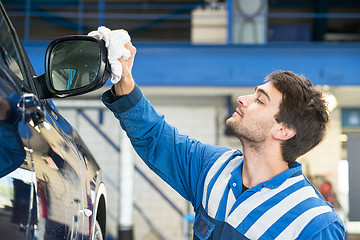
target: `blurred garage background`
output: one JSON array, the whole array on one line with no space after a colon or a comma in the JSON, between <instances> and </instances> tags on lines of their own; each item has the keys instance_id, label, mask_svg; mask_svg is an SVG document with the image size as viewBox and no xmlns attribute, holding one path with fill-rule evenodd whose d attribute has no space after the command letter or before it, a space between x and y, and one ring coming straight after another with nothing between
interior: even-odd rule
<instances>
[{"instance_id":1,"label":"blurred garage background","mask_svg":"<svg viewBox=\"0 0 360 240\"><path fill-rule=\"evenodd\" d=\"M228 146L241 149L239 141L227 131L224 121L234 109L237 96L252 92L255 86L261 84L266 75L276 70L291 70L298 74L302 73L325 93L331 112L331 122L326 139L319 147L299 159L306 175L312 182L336 208L346 225L349 239L360 239L360 179L357 175L360 171L360 0L354 0L193 0L60 0L56 1L36 0L3 0L4 5L25 47L38 75L44 73L44 57L47 46L52 39L65 35L86 34L99 26L104 25L112 29L124 28L130 33L133 43L137 48L137 55L133 70L135 79L158 111L165 114L167 121L178 127L180 131L207 143ZM100 102L101 94L112 85L109 81L101 91L66 100L54 100L60 111L78 130L105 172L111 217L115 221L108 226L109 232L118 228L121 239L151 240L160 239L192 239L192 207L143 165L133 150L115 118Z\"/></svg>"}]
</instances>

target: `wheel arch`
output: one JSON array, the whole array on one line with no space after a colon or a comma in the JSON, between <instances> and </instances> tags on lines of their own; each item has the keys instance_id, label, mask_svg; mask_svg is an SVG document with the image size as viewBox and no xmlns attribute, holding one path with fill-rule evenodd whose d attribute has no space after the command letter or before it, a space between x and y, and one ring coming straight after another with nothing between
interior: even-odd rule
<instances>
[{"instance_id":1,"label":"wheel arch","mask_svg":"<svg viewBox=\"0 0 360 240\"><path fill-rule=\"evenodd\" d=\"M92 227L92 240L94 237L95 220L96 222L97 220L101 228L102 233L105 239L106 233L106 207L107 203L106 199L107 199L105 184L104 183L100 183L97 193L96 198L95 204L96 203L93 213L95 215L92 221L93 222Z\"/></svg>"}]
</instances>

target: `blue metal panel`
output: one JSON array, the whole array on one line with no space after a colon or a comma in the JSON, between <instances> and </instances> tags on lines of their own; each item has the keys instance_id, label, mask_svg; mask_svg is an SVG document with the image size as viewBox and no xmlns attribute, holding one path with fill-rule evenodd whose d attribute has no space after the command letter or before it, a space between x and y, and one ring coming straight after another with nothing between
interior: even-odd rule
<instances>
[{"instance_id":1,"label":"blue metal panel","mask_svg":"<svg viewBox=\"0 0 360 240\"><path fill-rule=\"evenodd\" d=\"M50 42L48 43L35 44L27 43L23 43L25 50L32 64L35 71L35 72L38 76L44 73L45 59L46 48Z\"/></svg>"},{"instance_id":2,"label":"blue metal panel","mask_svg":"<svg viewBox=\"0 0 360 240\"><path fill-rule=\"evenodd\" d=\"M231 44L232 43L233 35L233 0L227 0L227 13L228 11L227 18L227 44Z\"/></svg>"},{"instance_id":3,"label":"blue metal panel","mask_svg":"<svg viewBox=\"0 0 360 240\"><path fill-rule=\"evenodd\" d=\"M360 44L291 44L241 45L198 45L190 45L170 44L166 45L152 44L134 44L137 48L137 53L133 70L134 77L139 85L154 86L223 86L227 87L236 86L252 86L260 84L266 75L277 70L290 70L299 74L303 74L315 84L335 86L348 85L360 85ZM39 74L43 73L44 62L39 62L39 59L44 59L45 46L27 44L25 47L34 65L35 70Z\"/></svg>"}]
</instances>

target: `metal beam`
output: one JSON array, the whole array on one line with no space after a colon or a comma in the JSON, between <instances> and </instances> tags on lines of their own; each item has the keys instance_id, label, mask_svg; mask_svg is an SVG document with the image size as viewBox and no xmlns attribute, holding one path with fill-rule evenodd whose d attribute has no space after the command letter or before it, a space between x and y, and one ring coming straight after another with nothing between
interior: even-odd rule
<instances>
[{"instance_id":1,"label":"metal beam","mask_svg":"<svg viewBox=\"0 0 360 240\"><path fill-rule=\"evenodd\" d=\"M134 77L139 85L148 86L193 86L232 87L255 86L262 82L265 76L276 70L290 70L296 73L301 74L308 78L316 85L345 86L360 85L360 44L326 44L322 43L296 44L237 45L217 45L151 44L140 44L134 43L137 48L137 53L133 70ZM39 60L44 58L46 46L42 45L27 44L25 47L38 75L43 73L44 62Z\"/></svg>"}]
</instances>

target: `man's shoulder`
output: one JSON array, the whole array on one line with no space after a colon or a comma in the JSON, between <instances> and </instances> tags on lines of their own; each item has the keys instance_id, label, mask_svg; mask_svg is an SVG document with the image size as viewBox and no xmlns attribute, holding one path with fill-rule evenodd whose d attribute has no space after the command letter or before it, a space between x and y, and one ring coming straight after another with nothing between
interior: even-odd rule
<instances>
[{"instance_id":1,"label":"man's shoulder","mask_svg":"<svg viewBox=\"0 0 360 240\"><path fill-rule=\"evenodd\" d=\"M345 229L344 224L337 213L332 209L332 211L324 211L317 215L312 218L304 228L297 239L345 239ZM321 207L316 207L318 208L313 209L321 209ZM326 207L322 207L324 209Z\"/></svg>"},{"instance_id":2,"label":"man's shoulder","mask_svg":"<svg viewBox=\"0 0 360 240\"><path fill-rule=\"evenodd\" d=\"M308 232L309 236L324 229L339 226L343 227L343 222L335 211L333 206L322 197L322 196L312 184L302 175L302 174L289 179L284 184L290 181L294 182L288 186L288 193L282 202L285 207L289 209L289 213L294 213L295 218L289 214L284 214L284 216L288 216L288 221L290 224L288 229L292 229L292 231L297 231L302 232L298 230L303 228L303 233Z\"/></svg>"},{"instance_id":3,"label":"man's shoulder","mask_svg":"<svg viewBox=\"0 0 360 240\"><path fill-rule=\"evenodd\" d=\"M290 177L284 182L280 185L279 189L287 193L287 198L294 198L298 202L299 206L304 206L308 208L316 206L327 206L333 209L330 203L326 202L322 195L319 192L309 181L302 173Z\"/></svg>"}]
</instances>

